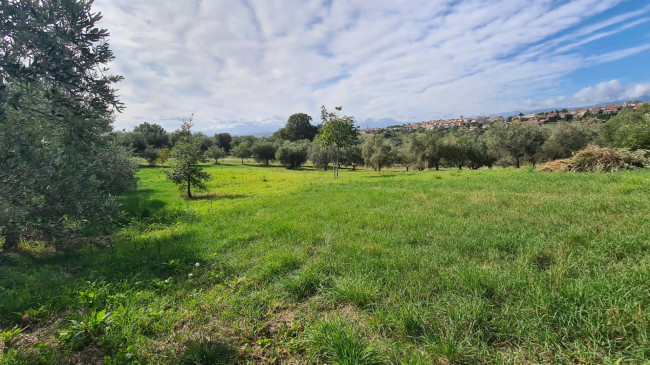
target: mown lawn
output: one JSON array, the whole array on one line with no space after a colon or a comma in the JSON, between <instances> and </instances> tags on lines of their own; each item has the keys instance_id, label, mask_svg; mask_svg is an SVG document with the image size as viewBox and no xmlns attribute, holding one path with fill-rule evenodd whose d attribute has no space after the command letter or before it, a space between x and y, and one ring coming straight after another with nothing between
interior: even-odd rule
<instances>
[{"instance_id":1,"label":"mown lawn","mask_svg":"<svg viewBox=\"0 0 650 365\"><path fill-rule=\"evenodd\" d=\"M114 247L89 246L73 253L53 253L33 242L23 253L0 258L0 295L1 363L205 363L333 363L338 364L573 363L638 364L650 359L650 170L612 173L540 173L532 169L454 170L417 172L344 170L336 181L329 171L243 165L234 160L206 168L213 176L208 193L197 199L185 200L160 168L141 168L138 191L123 198L127 212L123 230L113 236Z\"/></svg>"}]
</instances>

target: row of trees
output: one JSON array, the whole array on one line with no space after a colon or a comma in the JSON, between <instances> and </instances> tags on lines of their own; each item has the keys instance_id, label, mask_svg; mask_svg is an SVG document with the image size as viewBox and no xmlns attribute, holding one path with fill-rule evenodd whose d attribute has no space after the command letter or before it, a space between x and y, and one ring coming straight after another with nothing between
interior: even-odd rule
<instances>
[{"instance_id":1,"label":"row of trees","mask_svg":"<svg viewBox=\"0 0 650 365\"><path fill-rule=\"evenodd\" d=\"M491 167L495 165L521 167L525 162L535 166L540 162L570 157L576 152L591 144L598 144L602 146L632 149L650 149L650 104L636 110L624 110L617 116L603 124L587 122L564 122L548 125L541 125L535 122L517 122L490 128L487 132L463 130L444 132L437 130L421 130L413 133L393 134L389 133L369 135L359 139L351 128L345 143L337 148L330 144L322 144L322 136L326 135L326 127L336 125L327 121L331 119L354 126L350 117L341 118L324 111L323 121L313 142L308 139L281 139L279 133L270 138L250 142L237 148L237 157L244 158L252 157L257 161L267 164L275 159L289 168L295 168L310 160L317 167L326 168L331 162L333 167L366 165L377 170L394 165L421 170L428 168L437 169L443 166L476 169L484 166Z\"/></svg>"},{"instance_id":2,"label":"row of trees","mask_svg":"<svg viewBox=\"0 0 650 365\"><path fill-rule=\"evenodd\" d=\"M201 160L213 159L216 161L224 157L230 153L233 146L239 137L234 138L228 133L218 133L211 137L201 132L193 132L181 129L169 133L161 125L145 122L133 128L133 131L126 131L116 132L115 135L120 144L130 149L134 155L145 159L150 165L161 164L165 163L171 156L171 149L179 142L186 141L189 136L198 144L201 151Z\"/></svg>"},{"instance_id":3,"label":"row of trees","mask_svg":"<svg viewBox=\"0 0 650 365\"><path fill-rule=\"evenodd\" d=\"M605 146L636 149L649 147L647 130L648 106L636 111L625 110L605 124L585 122L563 122L542 126L535 122L514 122L506 125L494 126L487 131L462 129L448 132L437 130L420 130L413 133L384 133L360 137L351 117L338 115L340 108L331 113L323 107L321 115L321 123L317 126L311 124L312 117L302 113L292 115L287 122L286 126L267 138L257 138L250 136L232 138L230 155L242 159L252 158L266 165L275 160L289 168L298 168L310 160L315 167L327 169L331 164L336 178L339 166L349 166L354 169L361 164L377 170L394 165L401 165L407 170L438 169L443 166L476 169L484 166L491 167L495 165L520 167L524 163L535 165L539 162L569 157L589 144L598 143ZM224 150L216 146L210 146L202 156L216 161L227 155ZM200 146L204 136L198 133L191 134Z\"/></svg>"}]
</instances>

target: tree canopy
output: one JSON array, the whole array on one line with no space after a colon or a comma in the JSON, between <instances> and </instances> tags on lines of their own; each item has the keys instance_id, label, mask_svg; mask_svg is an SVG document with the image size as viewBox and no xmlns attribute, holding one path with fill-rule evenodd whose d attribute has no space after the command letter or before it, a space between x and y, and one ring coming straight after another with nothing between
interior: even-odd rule
<instances>
[{"instance_id":1,"label":"tree canopy","mask_svg":"<svg viewBox=\"0 0 650 365\"><path fill-rule=\"evenodd\" d=\"M290 116L285 126L276 132L274 136L281 139L292 141L304 140L305 139L312 141L318 132L318 127L311 124L312 117L304 113L297 113Z\"/></svg>"},{"instance_id":2,"label":"tree canopy","mask_svg":"<svg viewBox=\"0 0 650 365\"><path fill-rule=\"evenodd\" d=\"M121 210L117 195L135 186L134 172L137 167L130 157L129 151L118 144L112 132L113 113L122 109L123 105L117 98L113 84L121 80L120 76L109 74L106 66L114 57L108 45L108 31L96 26L102 15L93 12L89 1L41 1L18 0L0 2L0 34L0 152L0 226L4 232L6 249L17 245L22 230L36 230L50 237L92 226L96 231L108 226Z\"/></svg>"}]
</instances>

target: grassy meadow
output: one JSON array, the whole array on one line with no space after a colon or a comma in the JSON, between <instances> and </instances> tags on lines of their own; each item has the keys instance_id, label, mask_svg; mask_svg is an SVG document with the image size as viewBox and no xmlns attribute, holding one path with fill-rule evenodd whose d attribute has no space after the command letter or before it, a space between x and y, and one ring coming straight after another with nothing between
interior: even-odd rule
<instances>
[{"instance_id":1,"label":"grassy meadow","mask_svg":"<svg viewBox=\"0 0 650 365\"><path fill-rule=\"evenodd\" d=\"M242 165L240 160L228 160L218 165L205 165L212 178L208 191L193 199L185 199L160 168L142 167L137 191L122 198L127 213L113 239L72 252L55 252L35 242L22 246L22 253L0 257L0 364L27 363L126 363L201 364L238 363L425 364L537 363L642 364L650 359L650 170L609 173L541 173L532 169L450 170L425 172L342 170L337 181L330 171Z\"/></svg>"}]
</instances>

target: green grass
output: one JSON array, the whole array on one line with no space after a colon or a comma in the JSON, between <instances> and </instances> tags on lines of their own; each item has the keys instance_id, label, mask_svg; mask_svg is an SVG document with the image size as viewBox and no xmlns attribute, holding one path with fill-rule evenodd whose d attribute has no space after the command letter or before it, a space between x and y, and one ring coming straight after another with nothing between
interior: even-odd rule
<instances>
[{"instance_id":1,"label":"green grass","mask_svg":"<svg viewBox=\"0 0 650 365\"><path fill-rule=\"evenodd\" d=\"M52 252L34 243L20 254L0 257L0 332L22 329L3 346L0 364L81 362L132 363L223 363L320 362L342 364L373 363L550 363L639 364L650 358L650 170L579 174L541 173L528 169L423 172L344 170L336 181L329 171L256 166L228 160L205 168L214 177L207 193L189 201L168 181L160 168L141 168L138 191L123 197L127 214L121 222L123 228L113 237L114 247L89 246L74 252Z\"/></svg>"}]
</instances>

